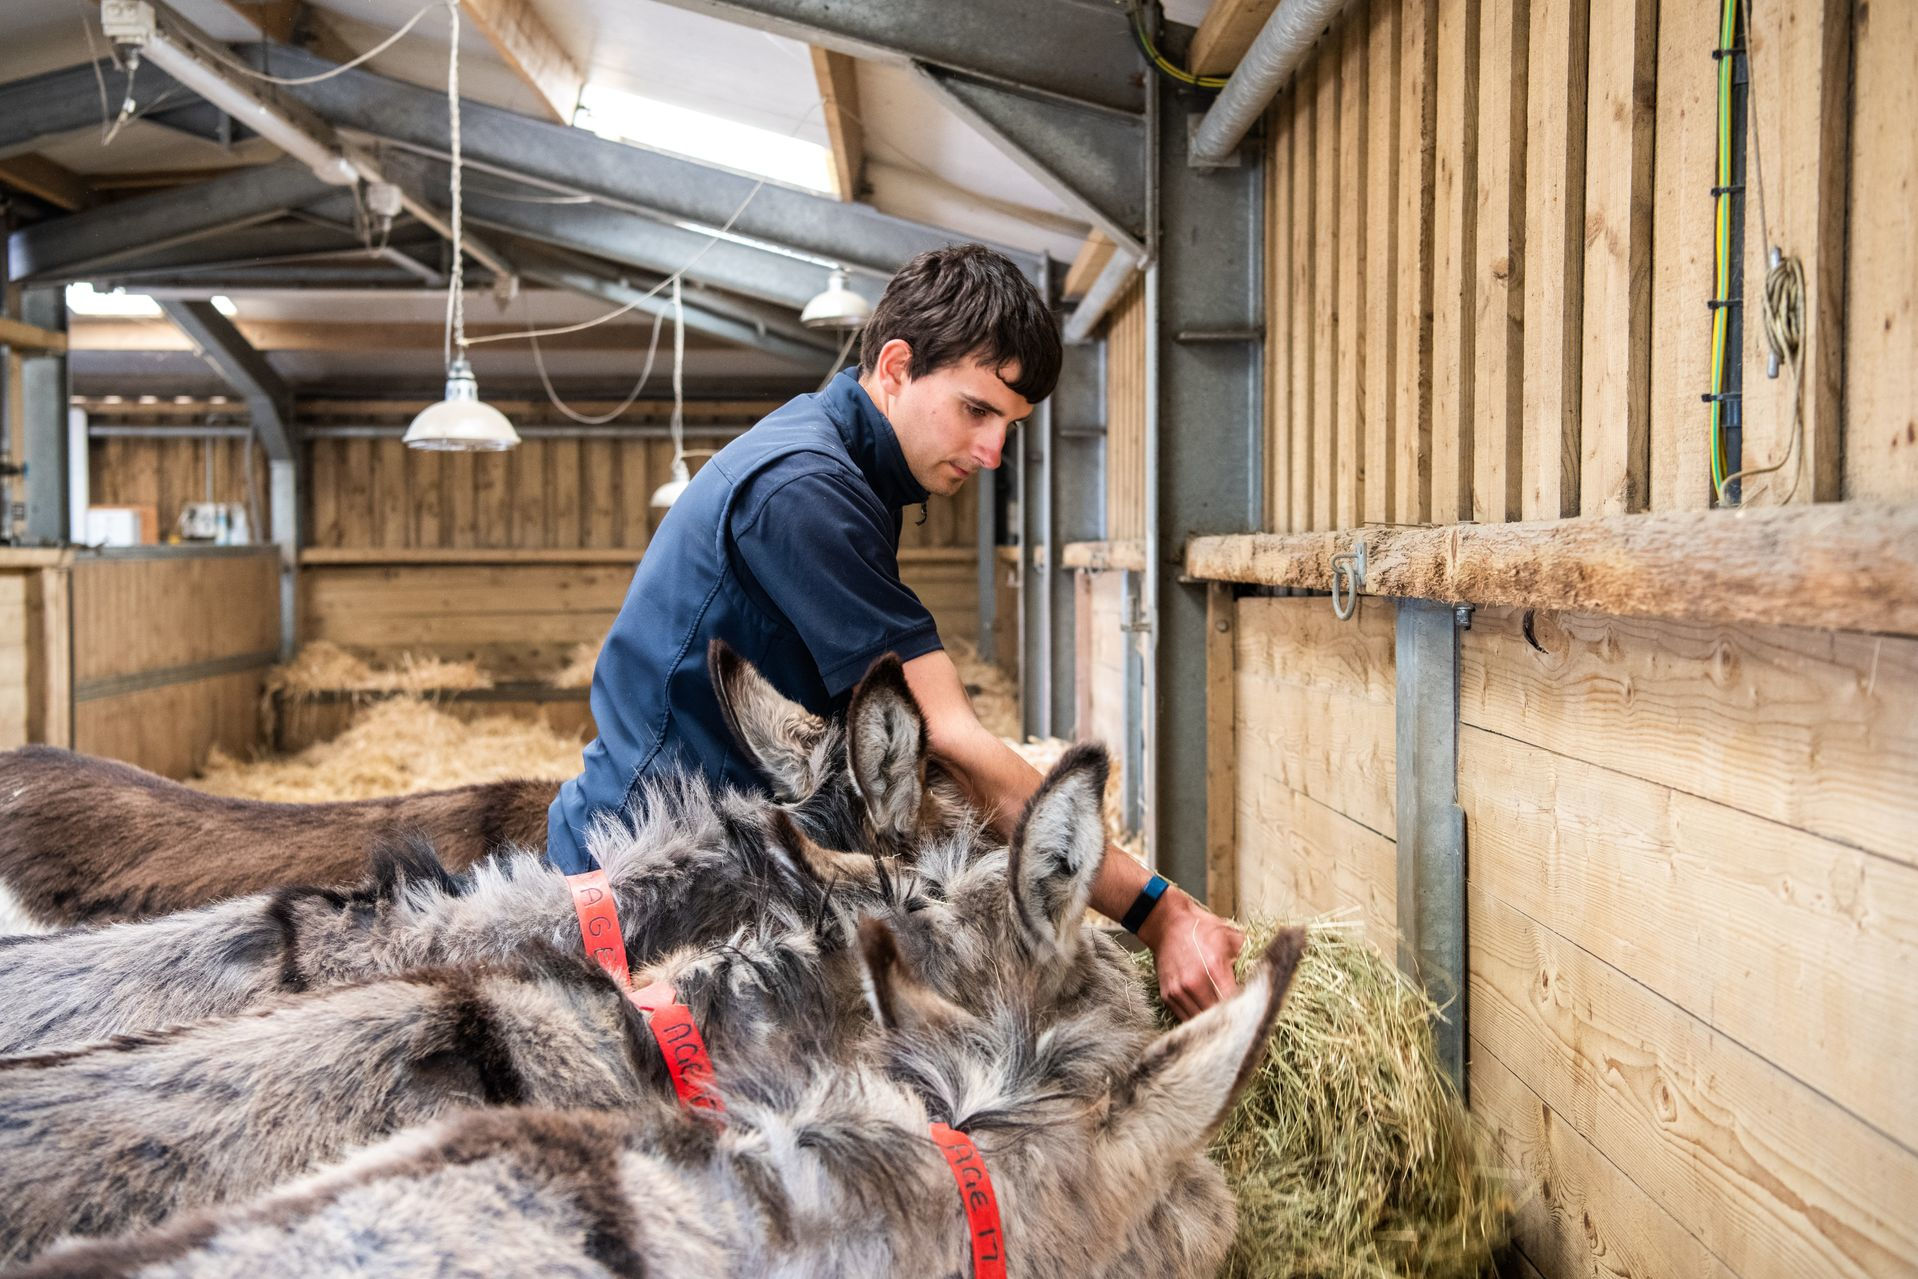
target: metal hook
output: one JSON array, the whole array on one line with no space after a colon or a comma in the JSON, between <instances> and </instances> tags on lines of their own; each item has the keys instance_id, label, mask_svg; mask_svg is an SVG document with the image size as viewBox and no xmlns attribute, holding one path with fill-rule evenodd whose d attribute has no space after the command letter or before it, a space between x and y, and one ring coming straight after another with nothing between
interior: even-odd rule
<instances>
[{"instance_id":1,"label":"metal hook","mask_svg":"<svg viewBox=\"0 0 1918 1279\"><path fill-rule=\"evenodd\" d=\"M1356 542L1354 551L1332 555L1332 609L1339 620L1350 620L1356 612L1359 592L1364 585L1366 570L1366 552L1364 540L1360 539ZM1343 579L1345 600L1341 606L1341 583Z\"/></svg>"}]
</instances>

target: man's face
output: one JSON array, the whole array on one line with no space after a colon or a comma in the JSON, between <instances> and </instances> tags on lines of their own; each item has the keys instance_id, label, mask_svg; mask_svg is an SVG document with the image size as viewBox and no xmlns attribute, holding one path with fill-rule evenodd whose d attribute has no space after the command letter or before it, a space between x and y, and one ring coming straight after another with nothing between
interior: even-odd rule
<instances>
[{"instance_id":1,"label":"man's face","mask_svg":"<svg viewBox=\"0 0 1918 1279\"><path fill-rule=\"evenodd\" d=\"M974 472L999 466L1008 428L1029 415L1032 405L1006 383L1019 373L1017 362L994 369L971 359L913 379L904 376L911 350L897 338L883 348L873 373L861 382L892 424L913 477L930 493L954 495Z\"/></svg>"}]
</instances>

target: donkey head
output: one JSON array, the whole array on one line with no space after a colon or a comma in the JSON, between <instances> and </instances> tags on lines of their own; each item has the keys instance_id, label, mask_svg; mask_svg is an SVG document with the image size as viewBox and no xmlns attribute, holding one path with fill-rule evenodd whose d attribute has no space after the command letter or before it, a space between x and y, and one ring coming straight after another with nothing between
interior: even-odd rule
<instances>
[{"instance_id":1,"label":"donkey head","mask_svg":"<svg viewBox=\"0 0 1918 1279\"><path fill-rule=\"evenodd\" d=\"M876 661L852 694L843 720L827 720L785 697L748 662L719 640L709 646L709 665L719 703L735 738L772 789L774 801L792 814L808 836L828 846L877 853L902 853L921 837L971 824L971 810L963 793L947 773L930 759L926 721L906 682L900 660L889 654Z\"/></svg>"},{"instance_id":2,"label":"donkey head","mask_svg":"<svg viewBox=\"0 0 1918 1279\"><path fill-rule=\"evenodd\" d=\"M1167 1275L1210 1275L1222 1261L1234 1233L1232 1197L1204 1149L1255 1068L1305 948L1303 929L1285 929L1268 945L1239 993L1171 1032L1153 1037L1116 1036L1095 1010L1047 1021L1015 995L994 1001L981 1012L961 1007L921 979L888 925L870 920L861 929L860 954L865 989L879 1030L877 1051L889 1075L922 1097L931 1118L972 1134L997 1181L1017 1188L1000 1200L1017 1206L1006 1226L1017 1268L1036 1274L1072 1271Z\"/></svg>"}]
</instances>

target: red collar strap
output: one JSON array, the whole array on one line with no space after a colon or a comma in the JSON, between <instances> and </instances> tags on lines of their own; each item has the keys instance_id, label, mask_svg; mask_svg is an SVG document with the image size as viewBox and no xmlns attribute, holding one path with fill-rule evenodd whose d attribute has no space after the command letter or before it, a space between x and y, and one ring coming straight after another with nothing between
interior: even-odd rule
<instances>
[{"instance_id":1,"label":"red collar strap","mask_svg":"<svg viewBox=\"0 0 1918 1279\"><path fill-rule=\"evenodd\" d=\"M1004 1279L1006 1271L1003 1234L996 1196L985 1163L969 1137L943 1123L933 1123L930 1130L953 1174L966 1218L974 1266L974 1279Z\"/></svg>"},{"instance_id":2,"label":"red collar strap","mask_svg":"<svg viewBox=\"0 0 1918 1279\"><path fill-rule=\"evenodd\" d=\"M566 876L575 907L586 953L612 974L644 1017L660 1049L679 1100L685 1108L721 1117L725 1109L713 1086L713 1067L705 1042L688 1008L678 1002L673 986L658 981L637 992L630 989L630 971L614 898L607 877L602 869Z\"/></svg>"}]
</instances>

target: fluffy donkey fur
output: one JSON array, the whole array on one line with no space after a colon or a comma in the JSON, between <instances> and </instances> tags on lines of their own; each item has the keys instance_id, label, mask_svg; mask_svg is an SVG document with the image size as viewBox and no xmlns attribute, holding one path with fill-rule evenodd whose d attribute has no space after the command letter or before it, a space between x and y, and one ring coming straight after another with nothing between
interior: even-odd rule
<instances>
[{"instance_id":1,"label":"fluffy donkey fur","mask_svg":"<svg viewBox=\"0 0 1918 1279\"><path fill-rule=\"evenodd\" d=\"M1102 1028L1069 1019L1040 1029L1013 1003L974 1015L920 985L883 924L863 931L862 964L884 1041L878 1065L810 1073L798 1062L778 1098L737 1097L722 1128L691 1119L538 1112L488 1112L408 1135L246 1208L184 1218L143 1237L60 1250L26 1275L321 1276L352 1267L392 1275L533 1271L584 1274L851 1276L903 1271L959 1276L971 1271L969 1230L944 1161L926 1134L930 1122L945 1122L972 1135L993 1174L1010 1275L1210 1275L1232 1238L1232 1201L1202 1150L1256 1061L1304 947L1297 929L1278 936L1239 993L1170 1034L1115 1052Z\"/></svg>"},{"instance_id":2,"label":"fluffy donkey fur","mask_svg":"<svg viewBox=\"0 0 1918 1279\"><path fill-rule=\"evenodd\" d=\"M576 921L564 877L530 856L493 858L452 876L419 841L399 841L374 854L374 879L357 889L288 888L153 920L0 941L0 1054L39 1050L236 1011L272 994L436 965L499 962L536 939L564 948L577 945ZM825 878L856 879L870 858L825 851L804 830L851 830L862 839L876 839L868 819L851 815L846 796L911 794L920 837L969 846L981 837L976 819L947 792L923 786L925 757L893 757L854 786L847 738L920 716L891 659L883 659L852 697L844 729L826 726L838 769L823 763L808 792L779 805L683 776L648 789L629 821L601 820L588 842L611 880L634 962L769 918L789 924L823 910ZM783 702L742 662L720 679L723 688L754 691L733 713L768 769L785 768L785 752L812 755L813 748L778 725L803 722L804 710Z\"/></svg>"},{"instance_id":3,"label":"fluffy donkey fur","mask_svg":"<svg viewBox=\"0 0 1918 1279\"><path fill-rule=\"evenodd\" d=\"M62 1053L0 1061L0 1262L24 1259L64 1234L109 1235L162 1220L178 1211L255 1196L358 1147L463 1106L525 1104L565 1107L670 1105L655 1047L638 1015L611 978L586 961L547 953L512 970L432 971L302 996L251 1013Z\"/></svg>"}]
</instances>

